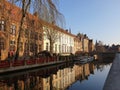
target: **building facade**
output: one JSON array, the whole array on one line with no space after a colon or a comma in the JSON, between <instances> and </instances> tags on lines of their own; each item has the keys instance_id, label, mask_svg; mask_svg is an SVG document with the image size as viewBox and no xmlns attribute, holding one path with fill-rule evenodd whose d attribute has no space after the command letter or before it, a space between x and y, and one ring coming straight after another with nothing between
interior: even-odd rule
<instances>
[{"instance_id":1,"label":"building facade","mask_svg":"<svg viewBox=\"0 0 120 90\"><path fill-rule=\"evenodd\" d=\"M66 54L74 53L75 52L74 49L74 35L69 32L67 31L69 30L65 30L58 27L54 25L48 25L50 26L43 27L44 34L44 38L43 42L44 50L46 50L50 51L50 41L47 36L49 31L49 33L50 33L52 38L56 40L55 41L53 45L53 53ZM48 29L47 31L45 30Z\"/></svg>"},{"instance_id":2,"label":"building facade","mask_svg":"<svg viewBox=\"0 0 120 90\"><path fill-rule=\"evenodd\" d=\"M73 53L73 54L77 51L79 51L88 52L92 50L92 42L91 40L89 44L89 38L85 37L85 35L81 35L80 37L76 37L76 35L72 34L71 35L71 30L65 30L51 23L48 23L38 18L37 12L33 14L27 13L25 18L24 19L23 25L21 29L20 30L21 14L21 9L18 7L14 5L13 5L5 0L4 1L4 3L0 4L0 60L4 60L15 55L17 48L18 36L20 32L19 54L20 57L33 56L37 54L39 52L43 50L51 51L50 50L50 39L54 39L53 49L53 53L62 54L68 54ZM50 37L47 36L51 35L50 36ZM47 31L49 32L46 32Z\"/></svg>"},{"instance_id":3,"label":"building facade","mask_svg":"<svg viewBox=\"0 0 120 90\"><path fill-rule=\"evenodd\" d=\"M32 55L42 50L43 46L42 34L43 34L42 30L42 26L41 22L36 15L32 15L28 13L25 18L24 21L24 23L22 27L22 31L21 29L20 31L20 24L21 12L20 8L16 7L18 6L13 5L6 1L4 3L0 4L0 10L4 10L1 12L0 13L0 60L4 60L8 58L9 57L14 56L17 49L17 43L18 37L18 33L20 33L20 42L19 47L20 51L19 49L19 54L20 56L27 55ZM19 32L21 31L21 33Z\"/></svg>"},{"instance_id":4,"label":"building facade","mask_svg":"<svg viewBox=\"0 0 120 90\"><path fill-rule=\"evenodd\" d=\"M74 42L74 49L75 53L80 52L82 52L83 51L82 44L81 40L77 37L75 35Z\"/></svg>"}]
</instances>

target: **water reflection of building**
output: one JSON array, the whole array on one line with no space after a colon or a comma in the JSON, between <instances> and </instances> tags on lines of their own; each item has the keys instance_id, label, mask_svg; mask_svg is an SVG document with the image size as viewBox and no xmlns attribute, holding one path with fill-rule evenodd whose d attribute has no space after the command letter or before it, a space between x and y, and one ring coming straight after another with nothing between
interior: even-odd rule
<instances>
[{"instance_id":1,"label":"water reflection of building","mask_svg":"<svg viewBox=\"0 0 120 90\"><path fill-rule=\"evenodd\" d=\"M89 64L90 73L93 74L94 74L95 67L96 66L92 63Z\"/></svg>"},{"instance_id":2,"label":"water reflection of building","mask_svg":"<svg viewBox=\"0 0 120 90\"><path fill-rule=\"evenodd\" d=\"M57 89L64 90L66 88L75 81L75 73L73 69L71 68L66 68L58 70L57 74L55 74L54 73L52 82L53 86L53 90L57 90L55 89L59 90Z\"/></svg>"},{"instance_id":3,"label":"water reflection of building","mask_svg":"<svg viewBox=\"0 0 120 90\"><path fill-rule=\"evenodd\" d=\"M79 80L83 72L83 65L76 65L72 68L74 68L75 74L75 79L78 80Z\"/></svg>"},{"instance_id":4,"label":"water reflection of building","mask_svg":"<svg viewBox=\"0 0 120 90\"><path fill-rule=\"evenodd\" d=\"M85 79L88 79L88 77L90 74L90 69L88 68L90 68L88 63L84 65L84 73Z\"/></svg>"},{"instance_id":5,"label":"water reflection of building","mask_svg":"<svg viewBox=\"0 0 120 90\"><path fill-rule=\"evenodd\" d=\"M75 65L72 67L64 67L63 68L64 64L61 69L60 68L59 70L60 66L53 67L45 69L46 68L38 70L33 72L29 72L24 74L20 74L11 76L10 75L6 78L4 78L0 79L0 90L64 90L72 85L76 80L80 80L81 81L87 79L90 74L90 73L94 73L94 68L95 70L94 64L90 63L89 64L79 65Z\"/></svg>"},{"instance_id":6,"label":"water reflection of building","mask_svg":"<svg viewBox=\"0 0 120 90\"><path fill-rule=\"evenodd\" d=\"M94 73L94 68L95 70L94 65L95 64L90 63L88 64L80 65L76 65L73 67L75 71L75 79L78 80L82 81L83 80L88 79L88 76L92 73Z\"/></svg>"}]
</instances>

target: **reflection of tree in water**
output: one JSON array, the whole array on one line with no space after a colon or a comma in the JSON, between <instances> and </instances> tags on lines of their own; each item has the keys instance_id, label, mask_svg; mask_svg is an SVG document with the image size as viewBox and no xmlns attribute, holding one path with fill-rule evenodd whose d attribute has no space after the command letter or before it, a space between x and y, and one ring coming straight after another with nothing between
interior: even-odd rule
<instances>
[{"instance_id":1,"label":"reflection of tree in water","mask_svg":"<svg viewBox=\"0 0 120 90\"><path fill-rule=\"evenodd\" d=\"M105 64L100 64L88 63L90 64L76 65L75 63L73 67L67 66L67 64L60 64L63 66L57 65L48 68L44 68L33 71L27 72L20 74L19 73L15 75L14 74L12 75L8 75L8 77L6 78L2 78L0 81L0 82L4 81L5 85L6 85L8 89L9 88L8 90L11 88L16 90L42 90L46 89L51 90L58 90L56 89L64 90L70 86L75 82L79 80L81 82L85 81L83 80L88 80L90 75L93 74L94 74L94 70L96 69L102 71L104 70L105 66Z\"/></svg>"},{"instance_id":2,"label":"reflection of tree in water","mask_svg":"<svg viewBox=\"0 0 120 90\"><path fill-rule=\"evenodd\" d=\"M17 90L18 90L18 82L19 81L15 80L14 85L14 89Z\"/></svg>"},{"instance_id":3,"label":"reflection of tree in water","mask_svg":"<svg viewBox=\"0 0 120 90\"><path fill-rule=\"evenodd\" d=\"M100 70L102 72L104 69L104 65L97 65L97 70Z\"/></svg>"},{"instance_id":4,"label":"reflection of tree in water","mask_svg":"<svg viewBox=\"0 0 120 90\"><path fill-rule=\"evenodd\" d=\"M113 61L110 62L105 63L107 62L104 63L97 63L96 66L97 70L100 70L100 72L104 71L104 70L108 64L110 66L112 62Z\"/></svg>"},{"instance_id":5,"label":"reflection of tree in water","mask_svg":"<svg viewBox=\"0 0 120 90\"><path fill-rule=\"evenodd\" d=\"M9 88L14 88L11 90L44 90L44 88L49 88L47 89L51 88L49 87L44 86L44 83L48 83L49 86L50 84L49 75L52 75L52 73L56 73L58 70L60 66L59 65L55 65L53 66L49 66L45 68L46 67L44 67L40 69L30 70L27 72L22 72L24 73L18 72L16 75L16 73L14 74L10 73L13 75L7 75L7 78L3 79L5 78L1 78L0 82L1 80L1 83L4 79L5 83L5 84L7 87L7 88L11 89ZM67 66L65 65L61 64L64 66ZM52 82L52 77L51 80ZM5 90L4 88L3 90Z\"/></svg>"},{"instance_id":6,"label":"reflection of tree in water","mask_svg":"<svg viewBox=\"0 0 120 90\"><path fill-rule=\"evenodd\" d=\"M88 80L88 78L90 75L90 70L92 70L93 72L93 70L89 68L91 68L90 65L91 64L85 64L84 63L83 67L82 71L83 70L82 74L80 74L79 82L80 81L81 82L85 80Z\"/></svg>"}]
</instances>

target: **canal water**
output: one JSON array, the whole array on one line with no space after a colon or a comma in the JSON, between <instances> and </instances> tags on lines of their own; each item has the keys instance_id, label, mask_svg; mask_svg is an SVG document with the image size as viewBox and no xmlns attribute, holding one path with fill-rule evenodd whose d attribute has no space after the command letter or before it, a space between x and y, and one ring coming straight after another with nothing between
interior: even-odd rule
<instances>
[{"instance_id":1,"label":"canal water","mask_svg":"<svg viewBox=\"0 0 120 90\"><path fill-rule=\"evenodd\" d=\"M111 63L98 63L94 62L83 64L70 62L68 63L60 64L49 66L38 68L33 69L24 71L14 72L10 73L6 73L2 75L0 75L0 90L102 90L104 84L108 73L110 69L111 65Z\"/></svg>"}]
</instances>

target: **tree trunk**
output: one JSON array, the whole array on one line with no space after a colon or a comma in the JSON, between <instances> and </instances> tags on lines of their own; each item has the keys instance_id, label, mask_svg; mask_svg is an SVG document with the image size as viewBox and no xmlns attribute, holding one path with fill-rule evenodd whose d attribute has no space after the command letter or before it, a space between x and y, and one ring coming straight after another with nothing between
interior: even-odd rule
<instances>
[{"instance_id":1,"label":"tree trunk","mask_svg":"<svg viewBox=\"0 0 120 90\"><path fill-rule=\"evenodd\" d=\"M22 27L24 20L23 22L24 18L24 15L22 15L20 24L18 33L17 44L16 54L14 59L17 60L19 56L20 44L20 39L21 35Z\"/></svg>"},{"instance_id":2,"label":"tree trunk","mask_svg":"<svg viewBox=\"0 0 120 90\"><path fill-rule=\"evenodd\" d=\"M19 25L18 38L17 38L17 50L16 50L16 54L14 58L16 60L18 59L19 56L19 50L20 50L20 38L21 38L21 31L22 31L22 27L24 22L24 19L26 15L27 10L31 2L31 0L28 1L28 3L26 4L26 0L22 0L22 10L21 10L22 12L21 12L21 20L20 20L20 26ZM25 5L26 4L26 5Z\"/></svg>"}]
</instances>

